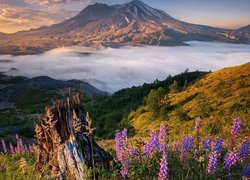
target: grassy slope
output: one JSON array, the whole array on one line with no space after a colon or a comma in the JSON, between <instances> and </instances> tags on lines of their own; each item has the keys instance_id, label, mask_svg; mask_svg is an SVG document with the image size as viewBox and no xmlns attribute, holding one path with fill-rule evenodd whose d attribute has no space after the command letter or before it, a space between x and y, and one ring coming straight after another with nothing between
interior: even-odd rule
<instances>
[{"instance_id":1,"label":"grassy slope","mask_svg":"<svg viewBox=\"0 0 250 180\"><path fill-rule=\"evenodd\" d=\"M148 94L152 89L157 89L160 87L168 88L172 84L174 80L178 81L181 87L185 84L185 81L192 84L202 77L208 73L204 72L200 72L186 72L172 77L170 76L166 79L162 81L157 80L150 84L146 84L146 83L141 86L139 86L123 89L116 92L111 96L101 97L95 97L92 99L86 98L88 99L83 99L86 109L90 114L93 120L94 125L97 129L96 131L96 135L104 139L108 139L113 138L116 130L118 129L122 129L125 127L129 129L131 134L133 134L133 128L127 122L128 116L130 111L136 109L143 104L143 100Z\"/></svg>"},{"instance_id":2,"label":"grassy slope","mask_svg":"<svg viewBox=\"0 0 250 180\"><path fill-rule=\"evenodd\" d=\"M232 118L238 116L243 118L244 130L245 135L250 135L250 95L250 63L248 63L237 67L227 68L208 74L203 78L183 91L176 93L169 93L170 103L173 108L169 112L165 114L165 117L159 117L156 112L149 111L148 105L141 106L134 112L129 113L132 118L128 122L135 128L137 135L142 136L147 135L150 131L158 128L162 124L166 124L169 128L170 140L174 140L178 139L186 134L189 134L193 132L194 120L197 116L203 116L203 124L202 129L203 135L208 134L214 135L219 134L223 137L226 138L231 127ZM189 118L189 120L181 120L178 115L179 111L186 114Z\"/></svg>"}]
</instances>

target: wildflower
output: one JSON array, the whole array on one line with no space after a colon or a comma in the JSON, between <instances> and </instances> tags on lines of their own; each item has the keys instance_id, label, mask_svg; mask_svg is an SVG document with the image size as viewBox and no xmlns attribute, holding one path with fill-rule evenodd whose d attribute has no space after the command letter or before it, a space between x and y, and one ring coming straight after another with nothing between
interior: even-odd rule
<instances>
[{"instance_id":1,"label":"wildflower","mask_svg":"<svg viewBox=\"0 0 250 180\"><path fill-rule=\"evenodd\" d=\"M116 132L115 136L116 146L116 155L118 160L121 161L122 161L122 150L121 150L123 147L124 146L122 136L120 132Z\"/></svg>"},{"instance_id":2,"label":"wildflower","mask_svg":"<svg viewBox=\"0 0 250 180\"><path fill-rule=\"evenodd\" d=\"M244 141L241 146L241 148L239 152L239 154L240 158L245 159L246 159L249 153L249 148L250 142L248 141Z\"/></svg>"},{"instance_id":3,"label":"wildflower","mask_svg":"<svg viewBox=\"0 0 250 180\"><path fill-rule=\"evenodd\" d=\"M150 140L150 150L152 151L156 150L159 146L159 142L157 133L156 132L152 132Z\"/></svg>"},{"instance_id":4,"label":"wildflower","mask_svg":"<svg viewBox=\"0 0 250 180\"><path fill-rule=\"evenodd\" d=\"M160 144L159 147L160 152L165 153L167 151L166 144Z\"/></svg>"},{"instance_id":5,"label":"wildflower","mask_svg":"<svg viewBox=\"0 0 250 180\"><path fill-rule=\"evenodd\" d=\"M248 164L244 166L243 169L243 176L247 178L249 178L250 176L250 164Z\"/></svg>"},{"instance_id":6,"label":"wildflower","mask_svg":"<svg viewBox=\"0 0 250 180\"><path fill-rule=\"evenodd\" d=\"M216 171L217 166L218 162L218 157L220 156L222 149L222 138L217 138L215 142L214 141L214 145L212 151L209 155L208 169L208 173L214 174Z\"/></svg>"},{"instance_id":7,"label":"wildflower","mask_svg":"<svg viewBox=\"0 0 250 180\"><path fill-rule=\"evenodd\" d=\"M10 147L10 151L13 155L15 152L15 151L13 146L10 142L9 147Z\"/></svg>"},{"instance_id":8,"label":"wildflower","mask_svg":"<svg viewBox=\"0 0 250 180\"><path fill-rule=\"evenodd\" d=\"M128 156L126 156L123 161L121 173L123 178L127 176L129 173L129 161Z\"/></svg>"},{"instance_id":9,"label":"wildflower","mask_svg":"<svg viewBox=\"0 0 250 180\"><path fill-rule=\"evenodd\" d=\"M213 151L218 152L216 153L221 153L222 149L222 140L223 142L222 138L217 138L215 142L214 141Z\"/></svg>"},{"instance_id":10,"label":"wildflower","mask_svg":"<svg viewBox=\"0 0 250 180\"><path fill-rule=\"evenodd\" d=\"M232 151L228 152L225 156L224 164L224 168L229 169L234 165L236 164L239 158L239 153Z\"/></svg>"},{"instance_id":11,"label":"wildflower","mask_svg":"<svg viewBox=\"0 0 250 180\"><path fill-rule=\"evenodd\" d=\"M129 153L132 157L133 156L136 154L136 149L132 147L130 147L129 149Z\"/></svg>"},{"instance_id":12,"label":"wildflower","mask_svg":"<svg viewBox=\"0 0 250 180\"><path fill-rule=\"evenodd\" d=\"M128 138L127 135L127 129L124 129L121 134L123 141L124 145L126 143Z\"/></svg>"},{"instance_id":13,"label":"wildflower","mask_svg":"<svg viewBox=\"0 0 250 180\"><path fill-rule=\"evenodd\" d=\"M126 147L125 144L127 144L127 130L125 129L121 132L116 132L115 138L116 142L116 155L118 160L122 163L122 167L121 171L122 177L126 177L128 175L129 171L129 159L128 155L126 151Z\"/></svg>"},{"instance_id":14,"label":"wildflower","mask_svg":"<svg viewBox=\"0 0 250 180\"><path fill-rule=\"evenodd\" d=\"M211 152L213 153L210 153L209 157L208 168L208 173L214 174L216 171L217 166L218 162L219 153L215 151Z\"/></svg>"},{"instance_id":15,"label":"wildflower","mask_svg":"<svg viewBox=\"0 0 250 180\"><path fill-rule=\"evenodd\" d=\"M201 125L201 119L202 118L198 117L195 122L195 131L198 133L200 129Z\"/></svg>"},{"instance_id":16,"label":"wildflower","mask_svg":"<svg viewBox=\"0 0 250 180\"><path fill-rule=\"evenodd\" d=\"M210 150L211 146L211 140L209 136L208 136L204 139L203 146L205 150Z\"/></svg>"},{"instance_id":17,"label":"wildflower","mask_svg":"<svg viewBox=\"0 0 250 180\"><path fill-rule=\"evenodd\" d=\"M4 153L7 154L8 153L5 141L2 139L1 141Z\"/></svg>"},{"instance_id":18,"label":"wildflower","mask_svg":"<svg viewBox=\"0 0 250 180\"><path fill-rule=\"evenodd\" d=\"M166 180L168 176L168 158L166 153L164 153L163 152L162 157L160 161L160 170L158 174L158 180Z\"/></svg>"},{"instance_id":19,"label":"wildflower","mask_svg":"<svg viewBox=\"0 0 250 180\"><path fill-rule=\"evenodd\" d=\"M160 126L159 139L160 144L165 144L166 132L167 131L166 126Z\"/></svg>"},{"instance_id":20,"label":"wildflower","mask_svg":"<svg viewBox=\"0 0 250 180\"><path fill-rule=\"evenodd\" d=\"M200 156L198 160L198 162L201 162L199 163L204 162L205 158L202 156Z\"/></svg>"},{"instance_id":21,"label":"wildflower","mask_svg":"<svg viewBox=\"0 0 250 180\"><path fill-rule=\"evenodd\" d=\"M242 119L240 118L234 118L233 121L232 130L231 128L231 133L236 136L239 136L240 134L240 133L242 126Z\"/></svg>"},{"instance_id":22,"label":"wildflower","mask_svg":"<svg viewBox=\"0 0 250 180\"><path fill-rule=\"evenodd\" d=\"M189 151L194 148L194 141L192 137L186 136L185 136L182 141L182 151L183 153L187 153Z\"/></svg>"}]
</instances>

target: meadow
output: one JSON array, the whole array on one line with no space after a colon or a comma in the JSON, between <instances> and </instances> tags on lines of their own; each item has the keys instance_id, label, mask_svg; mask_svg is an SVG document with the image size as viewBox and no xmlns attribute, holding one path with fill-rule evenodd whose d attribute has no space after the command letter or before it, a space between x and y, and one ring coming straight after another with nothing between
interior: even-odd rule
<instances>
[{"instance_id":1,"label":"meadow","mask_svg":"<svg viewBox=\"0 0 250 180\"><path fill-rule=\"evenodd\" d=\"M198 117L195 121L195 126L192 128L196 135L192 136L187 135L175 142L168 142L166 137L170 136L167 126L160 126L159 130L151 132L151 136L146 139L133 141L129 140L127 129L121 131L117 131L115 137L115 148L107 150L114 156L115 160L118 164L118 168L111 169L107 170L98 168L86 169L86 179L160 179L158 180L172 179L242 179L246 180L250 178L250 157L249 146L250 144L249 137L242 137L241 133L243 125L241 118L233 118L231 130L227 133L231 140L230 142L225 142L220 136L211 138L208 134L205 138L199 137L203 121ZM35 170L35 162L36 156L32 146L27 147L17 135L15 145L9 144L8 146L3 139L1 142L4 152L1 152L0 159L0 179L53 179L50 175L50 169L45 166L43 170L39 171ZM68 175L67 179L72 179L72 176Z\"/></svg>"}]
</instances>

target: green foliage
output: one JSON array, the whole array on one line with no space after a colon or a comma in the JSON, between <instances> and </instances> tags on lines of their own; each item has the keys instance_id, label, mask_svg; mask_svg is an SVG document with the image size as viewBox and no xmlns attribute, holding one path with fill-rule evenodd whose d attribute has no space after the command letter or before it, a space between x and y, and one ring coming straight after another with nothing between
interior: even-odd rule
<instances>
[{"instance_id":1,"label":"green foliage","mask_svg":"<svg viewBox=\"0 0 250 180\"><path fill-rule=\"evenodd\" d=\"M177 119L178 122L182 122L185 121L190 120L190 117L188 115L186 110L185 110L180 106L176 108L175 111L175 115Z\"/></svg>"},{"instance_id":2,"label":"green foliage","mask_svg":"<svg viewBox=\"0 0 250 180\"><path fill-rule=\"evenodd\" d=\"M0 179L5 180L13 179L18 180L28 180L41 179L38 177L40 177L39 173L35 171L35 158L34 154L30 153L25 153L27 154L6 155L0 155L0 165L3 165L6 169L6 171L2 173L0 169Z\"/></svg>"},{"instance_id":3,"label":"green foliage","mask_svg":"<svg viewBox=\"0 0 250 180\"><path fill-rule=\"evenodd\" d=\"M147 106L148 106L150 111L154 111L158 112L161 108L162 104L161 100L162 101L166 95L166 90L164 88L160 87L161 88L156 89L158 90L152 89L148 95L145 99L145 102Z\"/></svg>"},{"instance_id":4,"label":"green foliage","mask_svg":"<svg viewBox=\"0 0 250 180\"><path fill-rule=\"evenodd\" d=\"M170 92L175 93L177 93L179 90L179 86L177 81L175 79L174 82L170 85L169 90L170 88ZM186 80L185 83L187 83Z\"/></svg>"}]
</instances>

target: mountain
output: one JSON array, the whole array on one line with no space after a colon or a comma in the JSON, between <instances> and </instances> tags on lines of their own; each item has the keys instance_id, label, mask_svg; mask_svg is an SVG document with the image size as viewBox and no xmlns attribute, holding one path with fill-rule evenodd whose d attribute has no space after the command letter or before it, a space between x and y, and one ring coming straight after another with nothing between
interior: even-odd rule
<instances>
[{"instance_id":1,"label":"mountain","mask_svg":"<svg viewBox=\"0 0 250 180\"><path fill-rule=\"evenodd\" d=\"M240 28L235 32L236 36L240 38L245 40L246 41L250 41L250 25Z\"/></svg>"},{"instance_id":2,"label":"mountain","mask_svg":"<svg viewBox=\"0 0 250 180\"><path fill-rule=\"evenodd\" d=\"M239 32L249 32L250 30L250 25L247 26L243 27L242 27L237 30Z\"/></svg>"},{"instance_id":3,"label":"mountain","mask_svg":"<svg viewBox=\"0 0 250 180\"><path fill-rule=\"evenodd\" d=\"M134 0L126 4L109 6L105 4L96 3L87 7L74 17L63 22L49 27L43 27L26 31L18 32L14 34L6 35L2 39L0 35L0 53L21 54L28 54L39 53L54 48L62 46L79 45L83 46L100 47L104 46L107 47L134 46L141 45L151 45L170 46L185 45L185 41L197 40L200 41L215 41L235 43L250 43L249 39L247 35L236 30L229 30L187 23L176 19L172 17L165 12L151 7L139 0Z\"/></svg>"}]
</instances>

